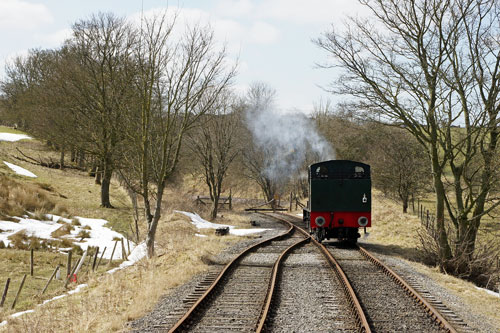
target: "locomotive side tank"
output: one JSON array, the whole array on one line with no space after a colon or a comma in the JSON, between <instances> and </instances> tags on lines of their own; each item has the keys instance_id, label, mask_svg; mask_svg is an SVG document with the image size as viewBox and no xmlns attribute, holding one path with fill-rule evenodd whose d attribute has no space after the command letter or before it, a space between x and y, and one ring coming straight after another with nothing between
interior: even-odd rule
<instances>
[{"instance_id":1,"label":"locomotive side tank","mask_svg":"<svg viewBox=\"0 0 500 333\"><path fill-rule=\"evenodd\" d=\"M331 160L312 164L309 168L309 199L308 204L303 213L303 218L310 231L319 242L325 239L336 238L342 240L356 241L360 237L359 228L371 227L371 189L370 166L363 163L346 160Z\"/></svg>"}]
</instances>

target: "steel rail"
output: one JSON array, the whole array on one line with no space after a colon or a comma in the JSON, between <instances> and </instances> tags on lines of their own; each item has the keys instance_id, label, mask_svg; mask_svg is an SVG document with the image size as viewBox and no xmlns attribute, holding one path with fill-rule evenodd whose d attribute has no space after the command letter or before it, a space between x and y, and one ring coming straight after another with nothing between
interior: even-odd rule
<instances>
[{"instance_id":1,"label":"steel rail","mask_svg":"<svg viewBox=\"0 0 500 333\"><path fill-rule=\"evenodd\" d=\"M316 245L325 256L330 265L337 276L343 287L344 292L351 306L359 328L361 332L371 333L371 329L365 314L351 284L348 279L341 267L337 261L324 245L318 242L314 238L310 238L312 242ZM306 235L310 237L308 232L301 227L295 226L299 231ZM265 214L283 222L292 223L277 216ZM297 218L293 216L287 216L295 218Z\"/></svg>"},{"instance_id":2,"label":"steel rail","mask_svg":"<svg viewBox=\"0 0 500 333\"><path fill-rule=\"evenodd\" d=\"M307 237L297 242L286 249L279 257L273 266L272 275L266 298L266 301L257 326L256 332L260 333L264 328L272 303L275 292L279 271L284 258L294 249L299 246L307 242L311 239L308 234Z\"/></svg>"},{"instance_id":3,"label":"steel rail","mask_svg":"<svg viewBox=\"0 0 500 333\"><path fill-rule=\"evenodd\" d=\"M383 263L372 254L368 251L359 245L357 245L362 255L379 268L405 290L405 292L411 296L417 303L421 305L424 309L440 326L442 328L449 331L451 333L457 333L456 329L449 323L437 309L406 282L395 272ZM297 218L296 216L283 214L292 218ZM300 230L303 229L300 227L296 227ZM321 246L326 249L323 244Z\"/></svg>"},{"instance_id":4,"label":"steel rail","mask_svg":"<svg viewBox=\"0 0 500 333\"><path fill-rule=\"evenodd\" d=\"M399 285L416 301L422 306L423 306L425 311L444 329L449 331L451 333L457 333L456 329L445 319L435 307L424 298L413 288L407 283L395 272L362 247L358 245L358 247L362 255L378 267L387 275Z\"/></svg>"},{"instance_id":5,"label":"steel rail","mask_svg":"<svg viewBox=\"0 0 500 333\"><path fill-rule=\"evenodd\" d=\"M245 249L226 265L214 281L205 292L190 308L184 315L168 332L170 333L179 332L189 327L197 311L210 300L213 296L219 284L226 275L228 275L231 268L235 267L238 261L247 254L259 247L275 240L278 240L292 233L296 227L292 223L286 222L291 227L286 231L274 237L267 239Z\"/></svg>"}]
</instances>

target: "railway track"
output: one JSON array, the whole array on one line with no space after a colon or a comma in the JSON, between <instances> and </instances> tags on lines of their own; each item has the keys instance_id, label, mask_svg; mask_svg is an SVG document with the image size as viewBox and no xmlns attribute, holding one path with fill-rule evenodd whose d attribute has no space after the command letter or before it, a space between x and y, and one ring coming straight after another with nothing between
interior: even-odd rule
<instances>
[{"instance_id":1,"label":"railway track","mask_svg":"<svg viewBox=\"0 0 500 333\"><path fill-rule=\"evenodd\" d=\"M296 228L292 224L287 231L275 237L268 239L248 248L241 253L227 265L222 270L217 276L213 274L208 276L202 283L192 296L185 300L191 306L181 319L171 328L168 332L184 332L244 331L248 332L261 330L264 325L270 306L274 288L281 262L292 249L308 241L308 237L296 232Z\"/></svg>"},{"instance_id":2,"label":"railway track","mask_svg":"<svg viewBox=\"0 0 500 333\"><path fill-rule=\"evenodd\" d=\"M352 285L353 291L358 297L371 331L382 332L390 331L427 332L468 332L466 324L458 318L442 304L427 293L425 298L414 288L409 285L404 279L382 263L365 249L359 246L327 246L316 244L332 255L345 273ZM276 218L291 221L299 228L305 227L301 219L281 214L268 214Z\"/></svg>"},{"instance_id":3,"label":"railway track","mask_svg":"<svg viewBox=\"0 0 500 333\"><path fill-rule=\"evenodd\" d=\"M233 260L217 275L209 274L192 295L184 300L190 307L182 317L172 327L168 332L181 332L186 331L197 332L232 331L256 332L267 331L284 332L297 331L298 327L294 322L286 318L288 313L295 312L300 307L306 316L309 309L300 306L301 300L293 296L297 288L292 285L298 281L295 277L297 273L308 276L312 279L302 278L302 288L308 288L308 302L314 305L320 304L328 306L328 313L331 318L325 326L325 316L318 313L316 325L301 328L300 331L324 331L327 326L329 331L357 332L370 330L354 294L350 294L332 274L336 265L326 251L322 257L313 245L304 245L310 241L309 235L288 221L280 220L290 226L285 233L257 244L244 251ZM309 259L313 251L316 257L316 265L307 258L307 264L294 267L293 262L284 267L283 262L289 262L288 257L291 253L296 257L306 253ZM315 298L311 292L311 285L314 292ZM313 269L316 274L311 275ZM162 326L155 329L161 330Z\"/></svg>"}]
</instances>

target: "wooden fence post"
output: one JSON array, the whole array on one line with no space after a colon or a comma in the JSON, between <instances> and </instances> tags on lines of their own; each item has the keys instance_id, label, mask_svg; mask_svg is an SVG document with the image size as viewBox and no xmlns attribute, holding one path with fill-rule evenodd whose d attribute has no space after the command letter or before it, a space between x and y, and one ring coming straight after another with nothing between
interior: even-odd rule
<instances>
[{"instance_id":1,"label":"wooden fence post","mask_svg":"<svg viewBox=\"0 0 500 333\"><path fill-rule=\"evenodd\" d=\"M6 297L9 287L10 281L10 277L8 277L6 282L2 296L0 303L0 307L3 307Z\"/></svg>"},{"instance_id":2,"label":"wooden fence post","mask_svg":"<svg viewBox=\"0 0 500 333\"><path fill-rule=\"evenodd\" d=\"M68 253L67 264L67 274L66 274L68 277L71 273L71 269L72 265L71 260L72 262L72 251L71 249Z\"/></svg>"},{"instance_id":3,"label":"wooden fence post","mask_svg":"<svg viewBox=\"0 0 500 333\"><path fill-rule=\"evenodd\" d=\"M108 265L109 266L111 265L114 254L118 241L119 240L116 240L114 245L110 259Z\"/></svg>"},{"instance_id":4,"label":"wooden fence post","mask_svg":"<svg viewBox=\"0 0 500 333\"><path fill-rule=\"evenodd\" d=\"M47 289L49 285L53 279L60 267L59 264L58 264L50 277L47 283L43 289L41 293L41 295L43 295Z\"/></svg>"},{"instance_id":5,"label":"wooden fence post","mask_svg":"<svg viewBox=\"0 0 500 333\"><path fill-rule=\"evenodd\" d=\"M428 229L429 221L429 211L427 208L426 217L426 226Z\"/></svg>"},{"instance_id":6,"label":"wooden fence post","mask_svg":"<svg viewBox=\"0 0 500 333\"><path fill-rule=\"evenodd\" d=\"M30 253L30 276L33 276L34 257L34 250L35 249L31 248Z\"/></svg>"},{"instance_id":7,"label":"wooden fence post","mask_svg":"<svg viewBox=\"0 0 500 333\"><path fill-rule=\"evenodd\" d=\"M99 247L96 247L96 249L93 261L92 268L93 273L95 270L95 268L96 264L99 251Z\"/></svg>"},{"instance_id":8,"label":"wooden fence post","mask_svg":"<svg viewBox=\"0 0 500 333\"><path fill-rule=\"evenodd\" d=\"M229 200L229 210L232 210L232 190L230 187Z\"/></svg>"},{"instance_id":9,"label":"wooden fence post","mask_svg":"<svg viewBox=\"0 0 500 333\"><path fill-rule=\"evenodd\" d=\"M98 268L103 257L105 252L106 252L107 247L105 247L103 251L97 264L96 270L98 270Z\"/></svg>"},{"instance_id":10,"label":"wooden fence post","mask_svg":"<svg viewBox=\"0 0 500 333\"><path fill-rule=\"evenodd\" d=\"M22 281L19 288L17 292L13 303L11 307L11 309L14 309L20 294L25 282L27 275L28 274L24 274Z\"/></svg>"},{"instance_id":11,"label":"wooden fence post","mask_svg":"<svg viewBox=\"0 0 500 333\"><path fill-rule=\"evenodd\" d=\"M79 265L80 261L85 258L83 258L83 257L78 260L77 261L70 273L67 277L64 287L67 288L67 286L72 277L76 270Z\"/></svg>"},{"instance_id":12,"label":"wooden fence post","mask_svg":"<svg viewBox=\"0 0 500 333\"><path fill-rule=\"evenodd\" d=\"M128 260L126 252L123 238L121 238L121 242L122 254L122 260Z\"/></svg>"}]
</instances>

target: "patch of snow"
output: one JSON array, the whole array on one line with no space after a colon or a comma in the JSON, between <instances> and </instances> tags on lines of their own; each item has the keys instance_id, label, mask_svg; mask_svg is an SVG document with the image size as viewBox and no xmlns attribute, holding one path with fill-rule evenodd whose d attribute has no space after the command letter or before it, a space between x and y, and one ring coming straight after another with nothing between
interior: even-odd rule
<instances>
[{"instance_id":1,"label":"patch of snow","mask_svg":"<svg viewBox=\"0 0 500 333\"><path fill-rule=\"evenodd\" d=\"M75 244L81 247L83 251L87 250L89 246L99 246L100 252L107 248L103 258L110 259L112 250L115 243L114 239L120 239L125 237L123 235L104 226L108 221L101 219L94 219L79 217L75 217L82 225L74 227L70 234L63 236L63 238L73 239ZM62 221L70 224L72 220L55 215L47 214L48 221L42 221L26 217L18 218L20 222L0 221L0 240L7 246L10 242L7 237L24 229L28 236L34 236L43 239L54 240L58 239L51 236L51 233L63 225L56 221ZM115 251L114 258L122 258L122 249L121 244L117 244ZM87 231L91 238L86 238L80 241L81 238L77 236L82 230ZM136 247L135 243L129 241L132 252ZM124 238L124 245L127 250L128 246ZM90 230L84 229L86 226L90 227Z\"/></svg>"},{"instance_id":2,"label":"patch of snow","mask_svg":"<svg viewBox=\"0 0 500 333\"><path fill-rule=\"evenodd\" d=\"M35 311L33 310L28 310L24 311L12 314L10 317L15 318L23 315L28 313L32 313Z\"/></svg>"},{"instance_id":3,"label":"patch of snow","mask_svg":"<svg viewBox=\"0 0 500 333\"><path fill-rule=\"evenodd\" d=\"M4 161L3 163L5 164L17 174L29 177L36 178L38 177L33 173L21 167L11 163Z\"/></svg>"},{"instance_id":4,"label":"patch of snow","mask_svg":"<svg viewBox=\"0 0 500 333\"><path fill-rule=\"evenodd\" d=\"M27 135L23 134L5 133L1 132L3 133L0 133L0 141L6 141L13 142L18 141L24 139L31 139L31 137Z\"/></svg>"},{"instance_id":5,"label":"patch of snow","mask_svg":"<svg viewBox=\"0 0 500 333\"><path fill-rule=\"evenodd\" d=\"M0 230L3 230L0 233L0 241L3 241L6 246L11 243L9 242L8 237L22 230L25 230L28 236L34 236L45 239L54 239L51 237L51 233L61 227L61 225L50 221L41 221L33 219L27 218L19 218L19 222L0 221Z\"/></svg>"},{"instance_id":6,"label":"patch of snow","mask_svg":"<svg viewBox=\"0 0 500 333\"><path fill-rule=\"evenodd\" d=\"M204 229L209 228L214 229L224 227L229 227L229 233L233 235L242 236L266 231L271 229L256 228L248 229L236 229L235 226L220 224L210 222L205 220L195 213L191 213L182 211L175 211L175 212L183 214L187 216L191 219L191 223L199 229Z\"/></svg>"},{"instance_id":7,"label":"patch of snow","mask_svg":"<svg viewBox=\"0 0 500 333\"><path fill-rule=\"evenodd\" d=\"M56 300L59 299L63 298L67 296L67 294L64 294L56 296L51 299L45 300L40 306L44 305L48 303Z\"/></svg>"},{"instance_id":8,"label":"patch of snow","mask_svg":"<svg viewBox=\"0 0 500 333\"><path fill-rule=\"evenodd\" d=\"M76 236L83 230L88 232L91 238L86 238L81 241L74 242L74 244L79 245L84 251L88 249L89 246L98 246L101 253L106 246L107 250L104 254L103 258L110 260L115 241L112 240L124 238L124 245L127 250L128 248L127 242L123 235L104 226L109 222L103 219L94 219L79 217L74 217L80 222L81 226L74 226L74 230L72 230L70 235L64 236L67 238L73 238L79 240L80 238ZM47 217L53 221L51 222L60 226L62 225L55 222L62 221L70 224L73 220L54 215L48 214ZM114 258L122 258L122 248L120 242L116 246ZM131 251L136 247L135 243L129 240ZM90 230L84 229L86 226L90 227Z\"/></svg>"},{"instance_id":9,"label":"patch of snow","mask_svg":"<svg viewBox=\"0 0 500 333\"><path fill-rule=\"evenodd\" d=\"M498 297L500 297L500 292L495 292L491 290L485 288L477 287L477 286L474 288L481 290L482 290L491 295Z\"/></svg>"},{"instance_id":10,"label":"patch of snow","mask_svg":"<svg viewBox=\"0 0 500 333\"><path fill-rule=\"evenodd\" d=\"M296 216L303 217L303 213L297 213Z\"/></svg>"},{"instance_id":11,"label":"patch of snow","mask_svg":"<svg viewBox=\"0 0 500 333\"><path fill-rule=\"evenodd\" d=\"M62 226L58 221L62 221L70 224L72 220L55 215L47 214L48 221L41 221L33 219L27 217L19 218L19 223L4 221L0 221L0 241L4 241L6 245L10 243L7 237L21 230L26 230L26 234L46 239L53 239L50 234ZM114 245L113 237L124 238L122 235L104 226L108 221L101 219L93 219L76 217L81 224L80 226L75 226L69 237L75 237L86 226L90 226L92 230L87 230L90 234L91 238L74 244L80 245L84 251L90 246L99 246L102 251L106 245L107 249L104 258L110 258L112 249ZM129 255L127 261L122 262L120 266L107 272L110 274L130 266L146 256L147 250L145 241L137 246L134 243L130 242L133 249ZM48 303L79 292L87 286L87 284L80 284L74 289L64 294L56 296L38 305L42 306ZM9 317L13 318L21 316L25 314L34 312L36 310L28 310L13 314ZM120 258L121 253L121 244L115 248L115 258ZM6 320L0 322L0 328L9 322ZM128 244L125 244L126 249Z\"/></svg>"},{"instance_id":12,"label":"patch of snow","mask_svg":"<svg viewBox=\"0 0 500 333\"><path fill-rule=\"evenodd\" d=\"M87 284L81 284L79 285L74 289L68 292L67 294L70 295L77 293L78 293L84 288L88 286Z\"/></svg>"},{"instance_id":13,"label":"patch of snow","mask_svg":"<svg viewBox=\"0 0 500 333\"><path fill-rule=\"evenodd\" d=\"M108 274L112 274L119 270L123 269L132 265L146 256L147 252L146 242L142 242L137 246L133 250L128 257L128 260L121 263L120 266L115 268L108 271L107 272Z\"/></svg>"},{"instance_id":14,"label":"patch of snow","mask_svg":"<svg viewBox=\"0 0 500 333\"><path fill-rule=\"evenodd\" d=\"M196 233L195 236L198 237L205 238L209 236L202 234L201 234Z\"/></svg>"}]
</instances>

